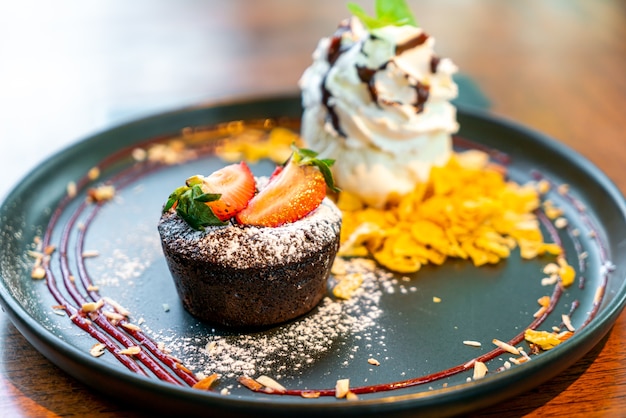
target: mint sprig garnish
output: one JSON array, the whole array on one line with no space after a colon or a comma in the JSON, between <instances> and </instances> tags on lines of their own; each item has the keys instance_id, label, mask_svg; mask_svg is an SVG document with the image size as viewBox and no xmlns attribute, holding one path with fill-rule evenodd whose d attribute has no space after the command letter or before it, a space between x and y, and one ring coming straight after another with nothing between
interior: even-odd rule
<instances>
[{"instance_id":1,"label":"mint sprig garnish","mask_svg":"<svg viewBox=\"0 0 626 418\"><path fill-rule=\"evenodd\" d=\"M202 231L206 226L222 226L227 224L227 222L222 221L217 217L209 206L204 203L218 200L222 194L204 193L200 185L202 181L198 176L194 176L187 179L185 186L181 186L172 192L163 208L163 214L176 205L175 209L177 214L194 229Z\"/></svg>"},{"instance_id":2,"label":"mint sprig garnish","mask_svg":"<svg viewBox=\"0 0 626 418\"><path fill-rule=\"evenodd\" d=\"M294 144L292 144L293 155L292 157L295 163L302 165L311 165L315 166L320 170L329 189L335 192L339 192L341 190L336 187L330 167L334 164L335 160L331 159L318 159L317 157L318 153L312 150L304 148L299 148Z\"/></svg>"},{"instance_id":3,"label":"mint sprig garnish","mask_svg":"<svg viewBox=\"0 0 626 418\"><path fill-rule=\"evenodd\" d=\"M406 25L417 26L417 23L405 0L376 0L375 5L376 17L370 16L358 5L354 3L348 3L347 7L353 15L360 19L363 24L370 30L381 28L387 26L401 26Z\"/></svg>"}]
</instances>

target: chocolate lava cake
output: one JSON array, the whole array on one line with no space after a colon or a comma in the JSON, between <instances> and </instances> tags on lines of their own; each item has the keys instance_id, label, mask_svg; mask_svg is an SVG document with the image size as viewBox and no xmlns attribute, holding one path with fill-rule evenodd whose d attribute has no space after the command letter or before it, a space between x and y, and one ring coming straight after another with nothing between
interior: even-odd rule
<instances>
[{"instance_id":1,"label":"chocolate lava cake","mask_svg":"<svg viewBox=\"0 0 626 418\"><path fill-rule=\"evenodd\" d=\"M319 207L303 219L277 227L260 227L234 224L207 227L203 232L193 229L172 210L163 213L158 226L164 253L178 292L184 306L192 315L202 320L229 326L262 326L280 323L297 317L313 309L325 295L327 278L339 245L339 235L341 224L341 213L327 197Z\"/></svg>"}]
</instances>

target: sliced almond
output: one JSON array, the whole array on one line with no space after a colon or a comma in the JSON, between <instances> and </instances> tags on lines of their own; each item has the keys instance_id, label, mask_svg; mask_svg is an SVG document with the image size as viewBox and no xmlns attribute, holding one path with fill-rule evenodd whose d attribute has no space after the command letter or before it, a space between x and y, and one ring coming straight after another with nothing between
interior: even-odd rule
<instances>
[{"instance_id":1,"label":"sliced almond","mask_svg":"<svg viewBox=\"0 0 626 418\"><path fill-rule=\"evenodd\" d=\"M106 311L106 309L103 313L103 315L109 319L109 320L118 322L126 318L122 315L112 311Z\"/></svg>"},{"instance_id":2,"label":"sliced almond","mask_svg":"<svg viewBox=\"0 0 626 418\"><path fill-rule=\"evenodd\" d=\"M66 192L68 197L73 198L76 196L77 192L77 186L75 182L71 181L67 184L66 188Z\"/></svg>"},{"instance_id":3,"label":"sliced almond","mask_svg":"<svg viewBox=\"0 0 626 418\"><path fill-rule=\"evenodd\" d=\"M358 400L358 395L350 391L348 391L348 393L346 395L346 399L349 400Z\"/></svg>"},{"instance_id":4,"label":"sliced almond","mask_svg":"<svg viewBox=\"0 0 626 418\"><path fill-rule=\"evenodd\" d=\"M37 260L41 260L42 259L44 254L43 253L38 251L28 250L27 253L28 256L32 258Z\"/></svg>"},{"instance_id":5,"label":"sliced almond","mask_svg":"<svg viewBox=\"0 0 626 418\"><path fill-rule=\"evenodd\" d=\"M87 313L91 312L95 312L103 306L104 303L101 299L95 302L89 302L82 304L81 309L82 311Z\"/></svg>"},{"instance_id":6,"label":"sliced almond","mask_svg":"<svg viewBox=\"0 0 626 418\"><path fill-rule=\"evenodd\" d=\"M119 354L128 355L136 355L140 353L141 352L141 348L138 346L131 346L118 352Z\"/></svg>"},{"instance_id":7,"label":"sliced almond","mask_svg":"<svg viewBox=\"0 0 626 418\"><path fill-rule=\"evenodd\" d=\"M99 187L88 189L88 196L92 201L99 202L104 202L112 199L115 195L116 191L114 185L100 185Z\"/></svg>"},{"instance_id":8,"label":"sliced almond","mask_svg":"<svg viewBox=\"0 0 626 418\"><path fill-rule=\"evenodd\" d=\"M126 322L125 322L121 324L121 326L131 331L141 331L141 328L134 324Z\"/></svg>"},{"instance_id":9,"label":"sliced almond","mask_svg":"<svg viewBox=\"0 0 626 418\"><path fill-rule=\"evenodd\" d=\"M31 278L36 280L40 280L45 278L46 276L46 271L43 267L39 266L36 266L31 272Z\"/></svg>"},{"instance_id":10,"label":"sliced almond","mask_svg":"<svg viewBox=\"0 0 626 418\"><path fill-rule=\"evenodd\" d=\"M563 323L567 329L571 332L574 332L575 330L575 329L572 324L569 315L563 313L562 318Z\"/></svg>"},{"instance_id":11,"label":"sliced almond","mask_svg":"<svg viewBox=\"0 0 626 418\"><path fill-rule=\"evenodd\" d=\"M119 303L108 297L103 297L104 302L105 302L110 305L115 309L115 311L122 315L126 316L130 316L130 311L129 311L119 304Z\"/></svg>"},{"instance_id":12,"label":"sliced almond","mask_svg":"<svg viewBox=\"0 0 626 418\"><path fill-rule=\"evenodd\" d=\"M99 252L96 250L86 250L88 251L83 251L82 256L84 258L91 258L99 256Z\"/></svg>"},{"instance_id":13,"label":"sliced almond","mask_svg":"<svg viewBox=\"0 0 626 418\"><path fill-rule=\"evenodd\" d=\"M96 180L100 175L100 170L97 166L90 169L87 174L88 178L93 181L94 180Z\"/></svg>"},{"instance_id":14,"label":"sliced almond","mask_svg":"<svg viewBox=\"0 0 626 418\"><path fill-rule=\"evenodd\" d=\"M368 363L375 366L379 366L380 364L381 363L377 360L373 358L368 358Z\"/></svg>"},{"instance_id":15,"label":"sliced almond","mask_svg":"<svg viewBox=\"0 0 626 418\"><path fill-rule=\"evenodd\" d=\"M488 369L484 362L477 361L475 362L474 363L474 368L473 379L476 380L483 378L487 373Z\"/></svg>"},{"instance_id":16,"label":"sliced almond","mask_svg":"<svg viewBox=\"0 0 626 418\"><path fill-rule=\"evenodd\" d=\"M90 354L94 357L98 357L102 356L105 352L106 345L105 347L105 345L101 343L96 343L98 344L93 345L91 349L90 350Z\"/></svg>"},{"instance_id":17,"label":"sliced almond","mask_svg":"<svg viewBox=\"0 0 626 418\"><path fill-rule=\"evenodd\" d=\"M534 318L537 318L542 316L547 312L548 308L549 307L543 306L541 306L533 315Z\"/></svg>"},{"instance_id":18,"label":"sliced almond","mask_svg":"<svg viewBox=\"0 0 626 418\"><path fill-rule=\"evenodd\" d=\"M263 375L258 377L255 380L262 385L275 391L282 392L286 391L286 388L273 379L267 376Z\"/></svg>"},{"instance_id":19,"label":"sliced almond","mask_svg":"<svg viewBox=\"0 0 626 418\"><path fill-rule=\"evenodd\" d=\"M339 399L345 398L349 392L349 379L340 379L336 381L335 393L335 397Z\"/></svg>"},{"instance_id":20,"label":"sliced almond","mask_svg":"<svg viewBox=\"0 0 626 418\"><path fill-rule=\"evenodd\" d=\"M132 152L132 158L136 161L140 162L146 160L148 153L147 151L141 148L134 148Z\"/></svg>"},{"instance_id":21,"label":"sliced almond","mask_svg":"<svg viewBox=\"0 0 626 418\"><path fill-rule=\"evenodd\" d=\"M508 352L512 354L518 355L520 354L518 349L509 344L504 342L497 339L493 339L492 341L495 345Z\"/></svg>"}]
</instances>

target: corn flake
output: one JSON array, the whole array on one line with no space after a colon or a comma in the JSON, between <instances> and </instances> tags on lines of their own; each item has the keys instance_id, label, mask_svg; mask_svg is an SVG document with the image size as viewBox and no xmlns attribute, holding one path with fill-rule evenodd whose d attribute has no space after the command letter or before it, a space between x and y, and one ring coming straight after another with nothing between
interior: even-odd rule
<instances>
[{"instance_id":1,"label":"corn flake","mask_svg":"<svg viewBox=\"0 0 626 418\"><path fill-rule=\"evenodd\" d=\"M533 212L540 207L540 195L535 185L522 185L506 180L504 169L487 163L488 157L479 155L474 150L472 156L454 155L445 166L432 168L429 181L417 185L413 191L384 209L367 208L354 196L342 191L338 197L338 204L343 213L340 255L349 256L371 255L378 263L391 270L403 273L417 272L425 264L442 264L448 258L470 259L475 266L497 263L510 256L512 249L519 248L522 258L531 259L543 254L560 255L561 250L558 245L544 242L539 221ZM570 283L573 270L568 266L561 266L563 284Z\"/></svg>"},{"instance_id":2,"label":"corn flake","mask_svg":"<svg viewBox=\"0 0 626 418\"><path fill-rule=\"evenodd\" d=\"M525 330L525 339L529 342L538 346L543 350L548 350L553 348L561 343L562 341L557 334L544 331L538 331L530 329Z\"/></svg>"}]
</instances>

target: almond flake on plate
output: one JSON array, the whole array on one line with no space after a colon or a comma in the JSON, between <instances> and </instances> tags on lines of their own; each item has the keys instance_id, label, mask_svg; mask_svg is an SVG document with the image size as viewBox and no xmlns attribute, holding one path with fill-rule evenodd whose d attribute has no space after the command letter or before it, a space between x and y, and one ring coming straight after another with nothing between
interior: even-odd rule
<instances>
[{"instance_id":1,"label":"almond flake on plate","mask_svg":"<svg viewBox=\"0 0 626 418\"><path fill-rule=\"evenodd\" d=\"M136 355L140 353L141 352L141 348L138 346L131 346L118 352L119 354L128 355Z\"/></svg>"},{"instance_id":2,"label":"almond flake on plate","mask_svg":"<svg viewBox=\"0 0 626 418\"><path fill-rule=\"evenodd\" d=\"M487 373L488 369L484 362L477 361L475 362L474 363L474 368L473 379L476 380L483 378Z\"/></svg>"},{"instance_id":3,"label":"almond flake on plate","mask_svg":"<svg viewBox=\"0 0 626 418\"><path fill-rule=\"evenodd\" d=\"M125 323L127 322L123 323L122 322L121 326L131 331L141 331L140 327L137 326L137 325L130 323Z\"/></svg>"},{"instance_id":4,"label":"almond flake on plate","mask_svg":"<svg viewBox=\"0 0 626 418\"><path fill-rule=\"evenodd\" d=\"M492 343L504 350L512 354L518 355L520 354L518 349L507 343L499 340L498 339L494 339L493 338Z\"/></svg>"},{"instance_id":5,"label":"almond flake on plate","mask_svg":"<svg viewBox=\"0 0 626 418\"><path fill-rule=\"evenodd\" d=\"M264 375L257 377L255 380L262 385L275 391L282 392L286 391L286 388L284 387L276 381L268 376Z\"/></svg>"},{"instance_id":6,"label":"almond flake on plate","mask_svg":"<svg viewBox=\"0 0 626 418\"><path fill-rule=\"evenodd\" d=\"M575 330L575 329L572 324L569 315L563 313L562 318L563 323L567 329L571 332L574 332Z\"/></svg>"},{"instance_id":7,"label":"almond flake on plate","mask_svg":"<svg viewBox=\"0 0 626 418\"><path fill-rule=\"evenodd\" d=\"M335 393L335 397L339 399L344 398L347 396L350 391L349 388L349 379L340 379L336 381Z\"/></svg>"},{"instance_id":8,"label":"almond flake on plate","mask_svg":"<svg viewBox=\"0 0 626 418\"><path fill-rule=\"evenodd\" d=\"M46 274L46 270L42 267L40 266L34 267L31 273L31 278L36 280L40 280L45 278Z\"/></svg>"},{"instance_id":9,"label":"almond flake on plate","mask_svg":"<svg viewBox=\"0 0 626 418\"><path fill-rule=\"evenodd\" d=\"M87 302L82 304L80 309L84 312L94 312L101 308L104 304L103 300L101 299L96 302Z\"/></svg>"},{"instance_id":10,"label":"almond flake on plate","mask_svg":"<svg viewBox=\"0 0 626 418\"><path fill-rule=\"evenodd\" d=\"M95 343L90 350L90 354L94 357L99 357L104 354L106 346L105 345L100 343Z\"/></svg>"},{"instance_id":11,"label":"almond flake on plate","mask_svg":"<svg viewBox=\"0 0 626 418\"><path fill-rule=\"evenodd\" d=\"M115 311L122 315L126 316L130 316L130 311L129 311L120 305L119 303L108 297L103 297L102 300L113 307Z\"/></svg>"},{"instance_id":12,"label":"almond flake on plate","mask_svg":"<svg viewBox=\"0 0 626 418\"><path fill-rule=\"evenodd\" d=\"M99 251L95 250L87 250L82 253L82 257L85 258L93 258L99 256Z\"/></svg>"}]
</instances>

